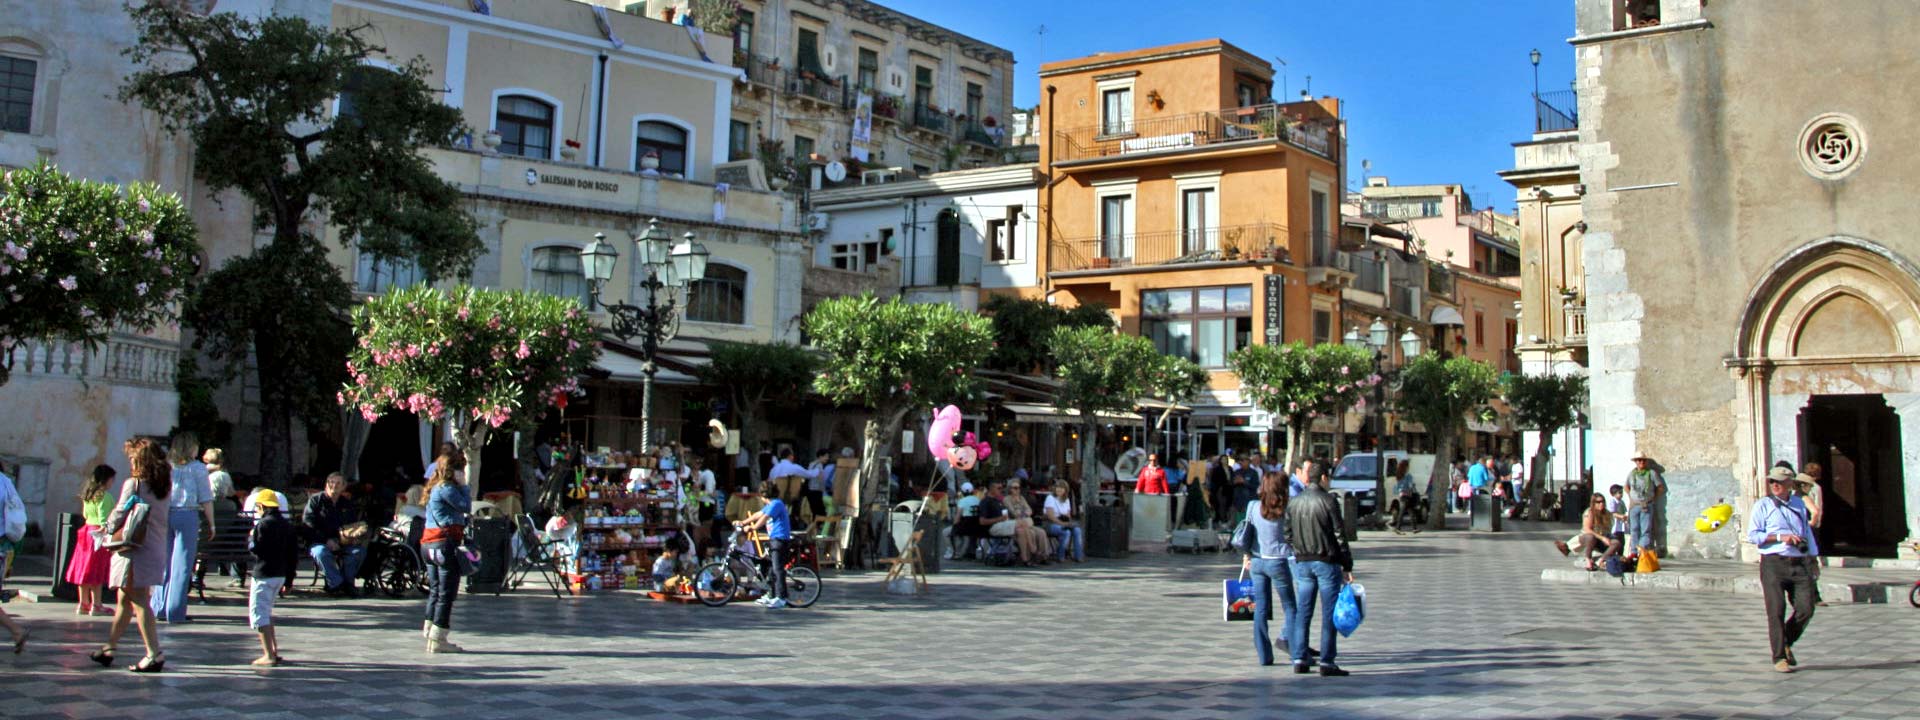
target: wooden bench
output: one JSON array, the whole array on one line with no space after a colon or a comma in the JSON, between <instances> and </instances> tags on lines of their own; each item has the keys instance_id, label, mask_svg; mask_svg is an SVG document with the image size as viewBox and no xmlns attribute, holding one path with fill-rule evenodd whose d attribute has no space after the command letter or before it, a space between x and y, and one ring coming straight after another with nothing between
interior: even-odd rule
<instances>
[{"instance_id":1,"label":"wooden bench","mask_svg":"<svg viewBox=\"0 0 1920 720\"><path fill-rule=\"evenodd\" d=\"M253 514L235 510L214 509L214 539L200 542L197 550L195 567L191 589L198 592L201 601L205 603L205 577L210 564L233 563L237 568L236 577L245 582L252 557L248 549L248 539L254 520Z\"/></svg>"}]
</instances>

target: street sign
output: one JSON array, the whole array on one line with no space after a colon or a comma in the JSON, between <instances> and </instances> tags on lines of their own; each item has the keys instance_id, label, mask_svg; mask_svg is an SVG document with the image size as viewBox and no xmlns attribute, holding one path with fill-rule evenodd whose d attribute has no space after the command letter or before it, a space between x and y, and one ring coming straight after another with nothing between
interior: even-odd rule
<instances>
[{"instance_id":1,"label":"street sign","mask_svg":"<svg viewBox=\"0 0 1920 720\"><path fill-rule=\"evenodd\" d=\"M1284 276L1279 273L1265 275L1265 318L1264 327L1267 345L1277 345L1283 343L1284 307Z\"/></svg>"}]
</instances>

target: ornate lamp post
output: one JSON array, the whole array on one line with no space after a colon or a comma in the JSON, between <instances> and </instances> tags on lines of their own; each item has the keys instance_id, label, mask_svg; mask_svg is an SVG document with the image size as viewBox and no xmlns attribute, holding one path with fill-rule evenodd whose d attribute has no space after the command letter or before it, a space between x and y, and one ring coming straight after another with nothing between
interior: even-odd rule
<instances>
[{"instance_id":1,"label":"ornate lamp post","mask_svg":"<svg viewBox=\"0 0 1920 720\"><path fill-rule=\"evenodd\" d=\"M1376 468L1375 516L1386 511L1386 479L1384 461L1384 396L1387 379L1399 373L1387 351L1393 328L1377 317L1364 333L1356 326L1343 336L1344 344L1352 348L1372 351L1372 372L1383 377L1383 381L1374 385L1370 422L1374 436ZM1410 326L1398 339L1404 357L1409 359L1420 354L1422 347L1421 337Z\"/></svg>"},{"instance_id":2,"label":"ornate lamp post","mask_svg":"<svg viewBox=\"0 0 1920 720\"><path fill-rule=\"evenodd\" d=\"M602 288L611 279L618 257L617 249L606 241L604 233L595 233L593 241L581 250L582 272L588 282L593 304L604 308L611 320L607 330L624 342L640 338L644 357L642 423L643 443L651 445L651 414L654 377L657 371L656 358L660 345L677 335L681 310L677 294L704 278L709 253L691 231L684 233L680 244L674 246L657 218L650 221L645 233L634 238L637 259L645 275L639 285L646 290L646 306L631 305L622 301L604 305L600 299Z\"/></svg>"}]
</instances>

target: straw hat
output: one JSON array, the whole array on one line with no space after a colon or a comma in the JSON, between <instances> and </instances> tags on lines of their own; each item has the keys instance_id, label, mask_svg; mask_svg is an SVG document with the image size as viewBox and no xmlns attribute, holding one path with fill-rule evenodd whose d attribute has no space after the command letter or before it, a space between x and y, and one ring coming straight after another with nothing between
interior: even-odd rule
<instances>
[{"instance_id":1,"label":"straw hat","mask_svg":"<svg viewBox=\"0 0 1920 720\"><path fill-rule=\"evenodd\" d=\"M1775 467L1768 472L1767 478L1767 482L1790 483L1795 481L1795 473L1785 468Z\"/></svg>"}]
</instances>

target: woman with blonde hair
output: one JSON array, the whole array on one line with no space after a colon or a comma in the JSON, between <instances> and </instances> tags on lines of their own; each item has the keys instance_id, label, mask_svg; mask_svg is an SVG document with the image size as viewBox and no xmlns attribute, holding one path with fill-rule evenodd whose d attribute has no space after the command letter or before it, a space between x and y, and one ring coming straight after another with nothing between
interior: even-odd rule
<instances>
[{"instance_id":1,"label":"woman with blonde hair","mask_svg":"<svg viewBox=\"0 0 1920 720\"><path fill-rule=\"evenodd\" d=\"M460 581L466 570L463 543L471 505L471 495L463 480L465 463L455 456L443 455L436 460L435 472L427 484L426 528L421 543L431 585L423 627L429 653L463 653L462 648L449 642L452 609Z\"/></svg>"},{"instance_id":2,"label":"woman with blonde hair","mask_svg":"<svg viewBox=\"0 0 1920 720\"><path fill-rule=\"evenodd\" d=\"M199 460L200 449L197 436L188 430L173 434L167 450L172 492L167 502L168 530L166 543L170 550L169 561L158 583L161 588L152 596L152 608L158 620L170 623L187 621L187 603L195 566L198 545L202 538L212 540L214 528L212 513L213 492L207 466Z\"/></svg>"},{"instance_id":3,"label":"woman with blonde hair","mask_svg":"<svg viewBox=\"0 0 1920 720\"><path fill-rule=\"evenodd\" d=\"M1015 522L1015 541L1022 562L1028 566L1051 562L1046 531L1035 525L1033 509L1023 493L1021 484L1016 480L1011 483L1005 502L1008 512Z\"/></svg>"},{"instance_id":4,"label":"woman with blonde hair","mask_svg":"<svg viewBox=\"0 0 1920 720\"><path fill-rule=\"evenodd\" d=\"M112 492L112 482L118 472L108 465L99 465L94 469L79 494L85 525L77 535L75 550L65 574L66 580L78 588L77 614L111 615L112 611L101 605L100 598L110 570L111 552L99 546L95 533L103 533L107 518L115 506L116 494Z\"/></svg>"},{"instance_id":5,"label":"woman with blonde hair","mask_svg":"<svg viewBox=\"0 0 1920 720\"><path fill-rule=\"evenodd\" d=\"M126 442L124 447L132 469L129 477L122 485L117 503L107 526L110 533L120 533L134 505L146 504L143 537L139 543L116 549L111 561L108 586L118 591L118 608L111 626L107 643L89 657L103 667L113 665L117 645L131 621L136 620L146 655L130 670L142 673L161 672L165 662L155 621L155 614L149 605L151 592L168 572L170 513L165 511L167 499L175 492L168 463L157 444L149 439L141 438Z\"/></svg>"}]
</instances>

